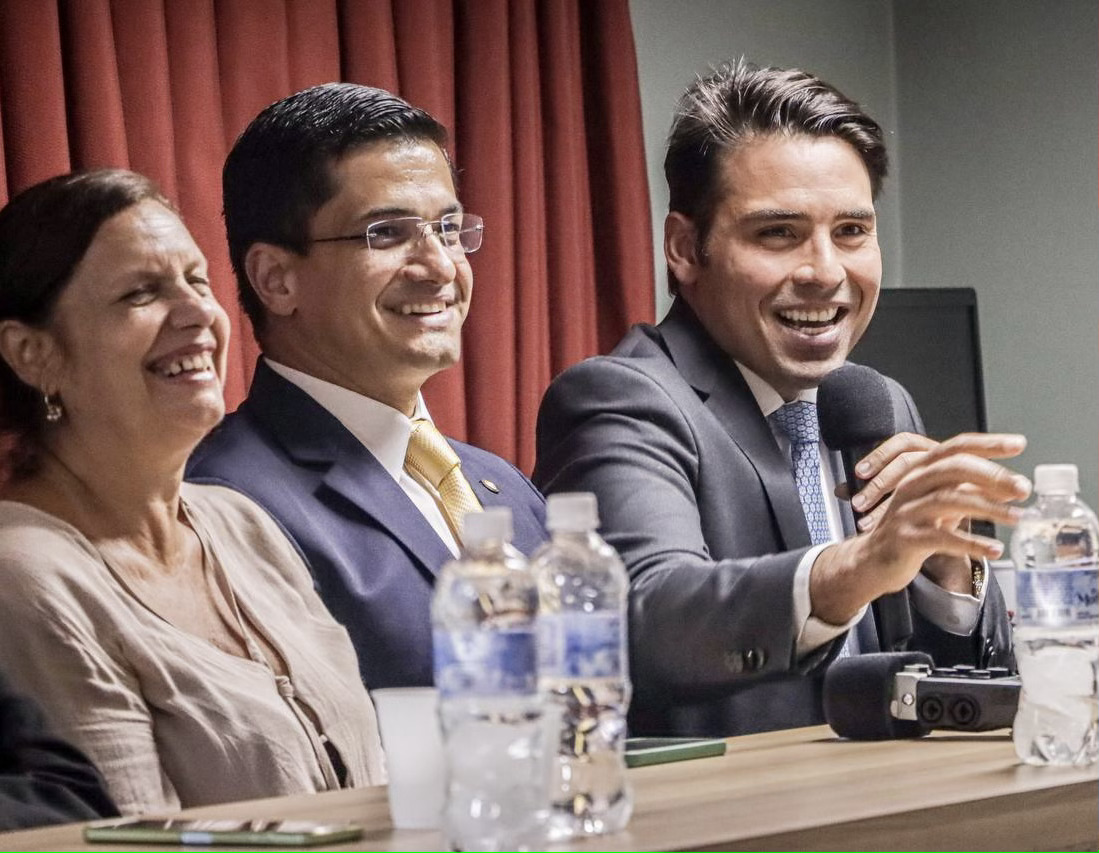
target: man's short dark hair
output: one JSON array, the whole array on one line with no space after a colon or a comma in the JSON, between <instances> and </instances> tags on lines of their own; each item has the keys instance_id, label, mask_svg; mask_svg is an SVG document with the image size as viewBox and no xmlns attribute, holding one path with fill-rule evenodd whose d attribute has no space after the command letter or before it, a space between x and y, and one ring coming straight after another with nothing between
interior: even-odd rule
<instances>
[{"instance_id":1,"label":"man's short dark hair","mask_svg":"<svg viewBox=\"0 0 1099 853\"><path fill-rule=\"evenodd\" d=\"M669 211L682 213L695 223L700 247L704 242L711 226L714 210L724 190L720 178L723 155L750 140L768 135L834 136L851 144L868 169L873 197L877 197L887 171L887 158L882 129L859 105L819 78L801 70L760 67L742 60L721 66L708 76L698 78L681 97L676 109L668 139L664 168L670 194ZM674 295L679 285L669 269L669 287Z\"/></svg>"},{"instance_id":2,"label":"man's short dark hair","mask_svg":"<svg viewBox=\"0 0 1099 853\"><path fill-rule=\"evenodd\" d=\"M223 169L223 204L230 258L236 276L240 302L258 334L264 327L264 308L248 280L245 263L248 250L256 242L270 243L304 255L308 250L309 224L316 211L338 192L331 168L346 154L377 141L428 141L445 151L447 131L433 116L385 90L348 83L328 83L306 89L268 106L247 127L234 144Z\"/></svg>"}]
</instances>

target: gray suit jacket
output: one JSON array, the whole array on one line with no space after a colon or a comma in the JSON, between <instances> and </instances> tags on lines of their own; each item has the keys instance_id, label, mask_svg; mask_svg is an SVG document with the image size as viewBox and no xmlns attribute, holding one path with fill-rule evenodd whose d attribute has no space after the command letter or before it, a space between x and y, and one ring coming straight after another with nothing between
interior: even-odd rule
<instances>
[{"instance_id":1,"label":"gray suit jacket","mask_svg":"<svg viewBox=\"0 0 1099 853\"><path fill-rule=\"evenodd\" d=\"M843 637L803 659L796 659L792 584L797 565L811 544L790 466L734 362L708 336L684 302L678 300L660 326L636 325L609 356L589 359L558 376L544 398L539 415L535 483L546 493L583 490L598 494L603 534L622 556L631 575L630 622L631 673L635 689L630 721L632 733L728 735L822 723L821 687L825 666L838 653ZM993 584L974 637L948 635L914 613L915 634L909 647L929 651L938 663L1006 663L1010 657L1010 632L1001 594ZM919 431L922 427L910 395L893 382L895 418L899 430ZM873 632L860 625L862 649L877 648Z\"/></svg>"}]
</instances>

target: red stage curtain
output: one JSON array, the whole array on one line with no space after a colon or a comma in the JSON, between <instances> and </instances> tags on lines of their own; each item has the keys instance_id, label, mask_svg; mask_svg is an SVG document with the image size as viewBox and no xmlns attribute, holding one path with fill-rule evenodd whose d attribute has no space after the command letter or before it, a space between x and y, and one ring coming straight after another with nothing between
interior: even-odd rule
<instances>
[{"instance_id":1,"label":"red stage curtain","mask_svg":"<svg viewBox=\"0 0 1099 853\"><path fill-rule=\"evenodd\" d=\"M220 169L235 135L268 103L313 84L340 79L388 88L431 112L452 130L452 148L465 207L485 216L486 246L473 259L475 286L461 366L433 378L424 393L442 429L511 459L529 472L534 460L534 416L551 376L584 357L610 349L632 322L653 319L651 235L635 54L627 0L21 0L0 0L0 201L32 183L70 169L120 165L148 174L174 199L211 263L216 289L235 322L227 397L232 408L244 397L258 351L237 305L220 218Z\"/></svg>"}]
</instances>

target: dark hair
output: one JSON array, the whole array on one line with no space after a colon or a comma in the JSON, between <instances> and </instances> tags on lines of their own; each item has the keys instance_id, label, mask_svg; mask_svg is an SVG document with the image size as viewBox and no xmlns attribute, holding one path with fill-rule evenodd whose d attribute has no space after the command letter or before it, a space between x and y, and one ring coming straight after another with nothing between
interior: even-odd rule
<instances>
[{"instance_id":1,"label":"dark hair","mask_svg":"<svg viewBox=\"0 0 1099 853\"><path fill-rule=\"evenodd\" d=\"M141 201L153 200L174 211L174 207L148 178L126 170L104 169L57 176L37 184L14 196L0 212L0 320L13 319L38 327L49 319L55 304L103 223ZM44 423L43 392L22 382L6 360L0 358L0 429L13 443L10 464L20 472L28 468Z\"/></svg>"},{"instance_id":2,"label":"dark hair","mask_svg":"<svg viewBox=\"0 0 1099 853\"><path fill-rule=\"evenodd\" d=\"M223 204L230 258L236 276L240 303L258 334L264 327L263 305L251 287L244 262L249 248L256 242L271 243L302 254L307 253L310 218L339 191L330 169L346 153L380 140L430 141L445 151L447 131L435 118L383 89L347 83L328 83L306 89L266 107L244 130L229 153L223 171Z\"/></svg>"},{"instance_id":3,"label":"dark hair","mask_svg":"<svg viewBox=\"0 0 1099 853\"><path fill-rule=\"evenodd\" d=\"M749 140L766 135L836 136L854 147L869 172L873 197L877 197L889 166L881 127L855 103L829 84L804 71L757 66L742 59L733 64L724 64L710 75L696 79L678 102L668 140L664 168L670 194L669 209L690 217L696 224L700 246L704 242L712 223L713 212L723 190L719 177L723 155ZM675 293L679 285L669 269L669 288Z\"/></svg>"}]
</instances>

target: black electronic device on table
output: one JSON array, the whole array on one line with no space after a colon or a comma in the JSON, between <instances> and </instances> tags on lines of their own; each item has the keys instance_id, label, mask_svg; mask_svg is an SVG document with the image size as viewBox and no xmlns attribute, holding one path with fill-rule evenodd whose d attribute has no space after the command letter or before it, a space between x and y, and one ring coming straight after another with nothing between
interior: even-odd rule
<instances>
[{"instance_id":1,"label":"black electronic device on table","mask_svg":"<svg viewBox=\"0 0 1099 853\"><path fill-rule=\"evenodd\" d=\"M840 737L862 740L922 737L932 731L942 729L966 732L988 731L1012 726L1018 705L1022 681L1005 668L978 669L972 666L936 667L930 656L922 652L901 652L857 655L835 661L827 671L824 684L824 710L826 721Z\"/></svg>"}]
</instances>

